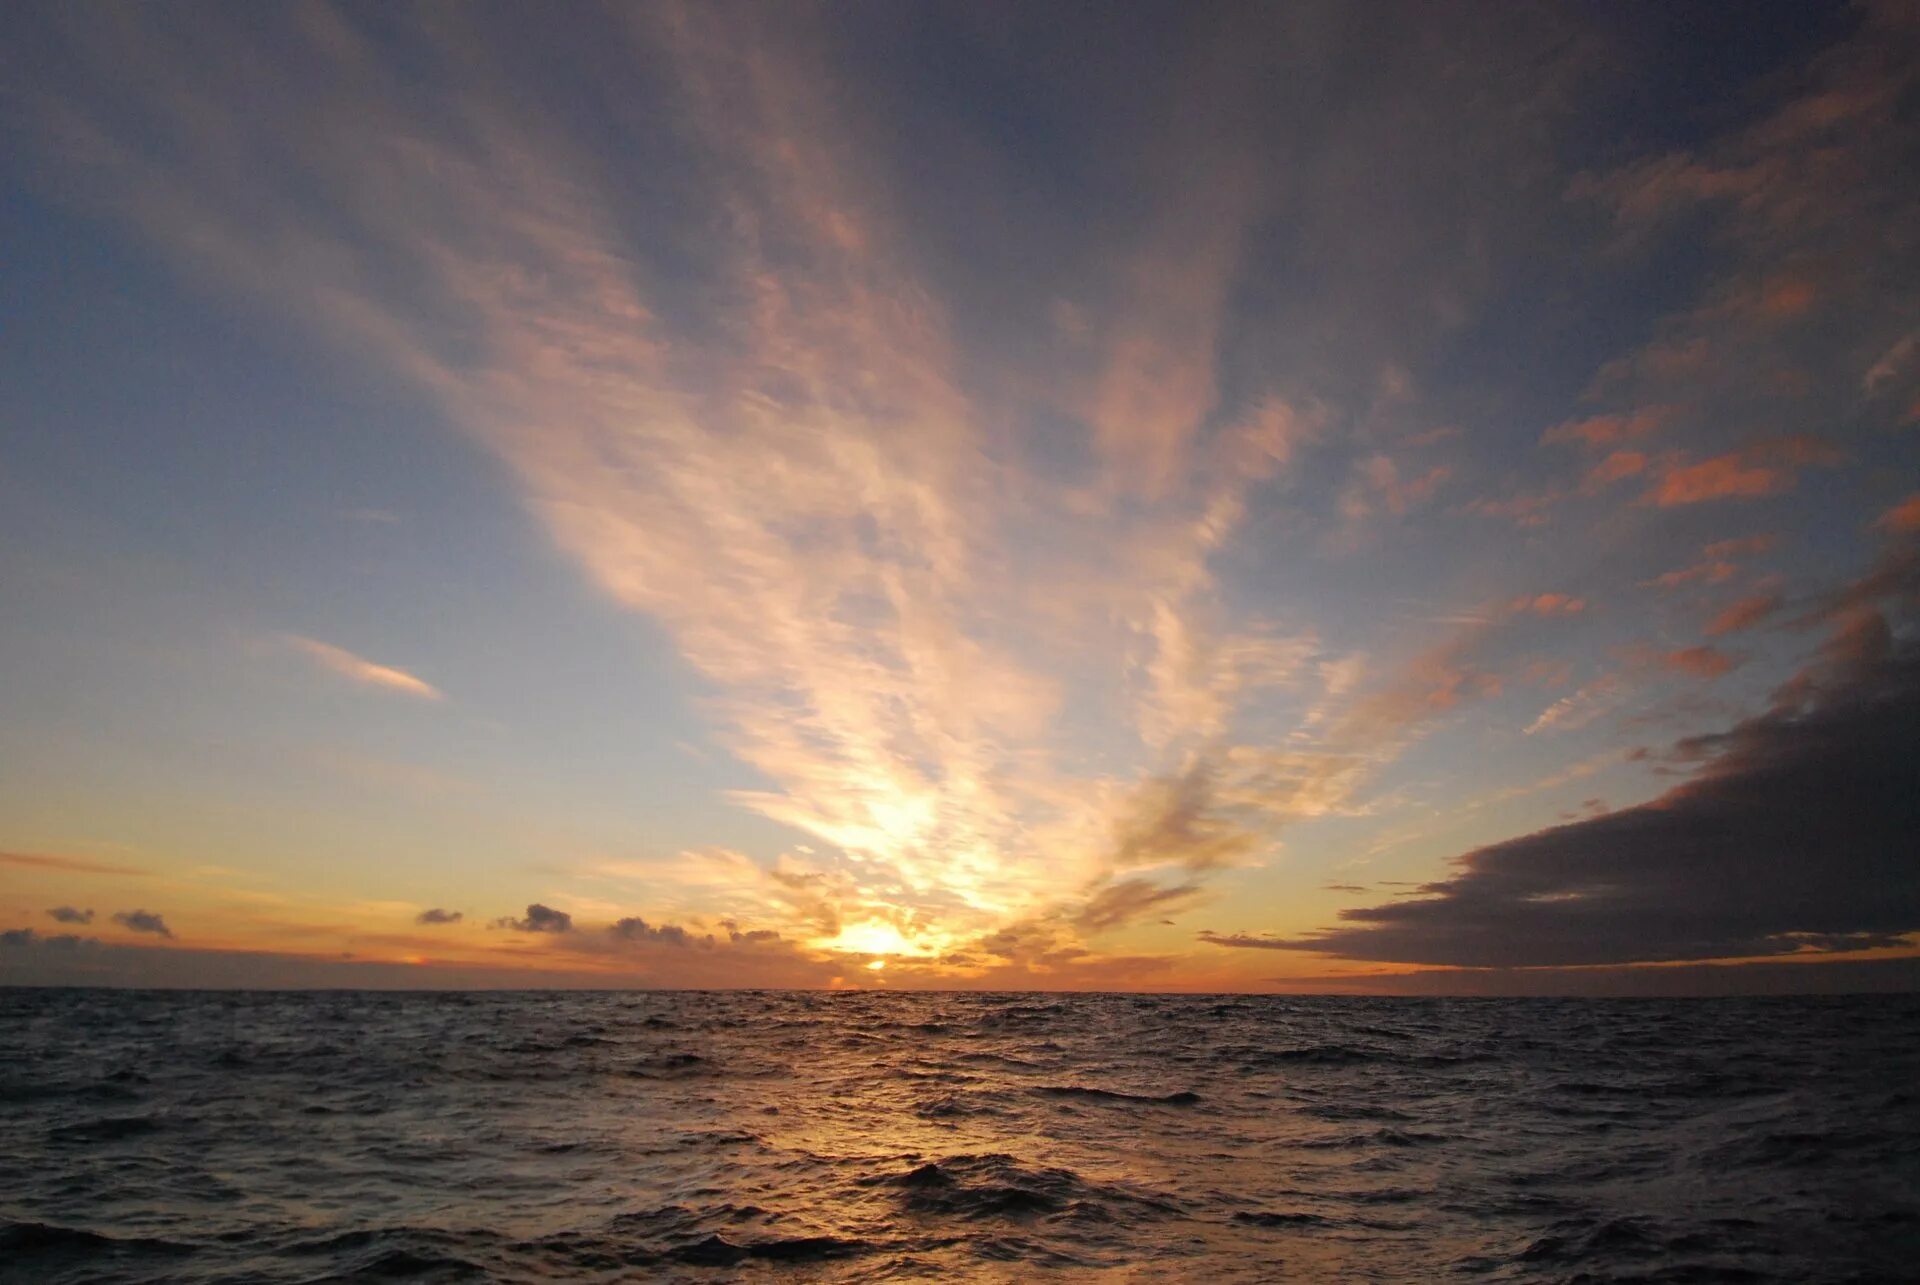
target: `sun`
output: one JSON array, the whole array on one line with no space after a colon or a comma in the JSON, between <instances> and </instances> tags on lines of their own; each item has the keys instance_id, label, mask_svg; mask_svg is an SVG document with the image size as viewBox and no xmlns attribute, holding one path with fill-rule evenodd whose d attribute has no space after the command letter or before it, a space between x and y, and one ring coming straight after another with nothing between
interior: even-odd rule
<instances>
[{"instance_id":1,"label":"sun","mask_svg":"<svg viewBox=\"0 0 1920 1285\"><path fill-rule=\"evenodd\" d=\"M819 941L817 945L824 949L853 953L877 955L911 955L925 953L925 949L903 935L895 925L878 919L845 924L837 936Z\"/></svg>"}]
</instances>

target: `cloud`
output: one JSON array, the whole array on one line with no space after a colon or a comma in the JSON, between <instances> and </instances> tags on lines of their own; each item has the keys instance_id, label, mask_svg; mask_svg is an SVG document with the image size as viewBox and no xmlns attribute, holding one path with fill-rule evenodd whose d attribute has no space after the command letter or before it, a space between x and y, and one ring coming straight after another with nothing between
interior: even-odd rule
<instances>
[{"instance_id":1,"label":"cloud","mask_svg":"<svg viewBox=\"0 0 1920 1285\"><path fill-rule=\"evenodd\" d=\"M1145 879L1126 879L1104 886L1086 902L1075 915L1075 925L1091 933L1111 929L1154 915L1167 913L1177 907L1184 908L1192 904L1202 891L1198 884L1190 882L1172 886L1162 886Z\"/></svg>"},{"instance_id":2,"label":"cloud","mask_svg":"<svg viewBox=\"0 0 1920 1285\"><path fill-rule=\"evenodd\" d=\"M1516 598L1509 606L1512 611L1550 617L1576 615L1585 611L1588 604L1583 598L1552 592Z\"/></svg>"},{"instance_id":3,"label":"cloud","mask_svg":"<svg viewBox=\"0 0 1920 1285\"><path fill-rule=\"evenodd\" d=\"M1783 606L1784 600L1779 594L1763 593L1741 598L1722 609L1706 627L1708 637L1718 637L1752 628L1774 614Z\"/></svg>"},{"instance_id":4,"label":"cloud","mask_svg":"<svg viewBox=\"0 0 1920 1285\"><path fill-rule=\"evenodd\" d=\"M9 852L0 852L0 865L32 869L46 869L74 873L132 876L142 876L151 872L141 868L96 861L92 859L59 855Z\"/></svg>"},{"instance_id":5,"label":"cloud","mask_svg":"<svg viewBox=\"0 0 1920 1285\"><path fill-rule=\"evenodd\" d=\"M1196 757L1181 773L1146 780L1133 793L1114 826L1111 865L1119 869L1169 865L1195 871L1208 871L1238 864L1259 846L1259 836L1223 813L1218 804L1219 765L1206 757Z\"/></svg>"},{"instance_id":6,"label":"cloud","mask_svg":"<svg viewBox=\"0 0 1920 1285\"><path fill-rule=\"evenodd\" d=\"M1741 560L1769 552L1779 544L1779 536L1769 533L1713 542L1703 548L1699 561L1687 567L1669 571L1642 583L1647 586L1670 589L1693 583L1719 584L1731 579L1739 573Z\"/></svg>"},{"instance_id":7,"label":"cloud","mask_svg":"<svg viewBox=\"0 0 1920 1285\"><path fill-rule=\"evenodd\" d=\"M660 6L587 13L576 36L652 73L629 85L523 83L495 28L344 13L244 24L136 10L110 33L76 21L50 72L22 65L22 97L89 205L123 217L175 255L186 279L294 315L413 382L449 424L496 461L533 522L607 599L649 617L680 654L744 788L730 795L820 853L713 894L834 933L887 911L942 924L959 941L1029 918L1154 866L1196 874L1252 859L1272 823L1356 806L1357 784L1435 717L1498 690L1497 676L1441 654L1357 697L1333 692L1316 642L1247 618L1315 579L1313 527L1330 504L1403 515L1412 553L1433 554L1424 506L1482 462L1465 441L1441 464L1380 449L1485 398L1418 403L1408 370L1500 315L1523 337L1567 329L1508 308L1480 283L1513 278L1510 245L1551 272L1584 256L1557 242L1565 187L1548 168L1594 43L1558 17L1382 28L1394 74L1355 99L1246 56L1264 48L1313 69L1351 37L1254 40L1234 21L1154 83L1184 103L1145 140L1114 125L1101 94L1041 95L1046 137L1090 139L1086 182L1042 184L1057 199L1096 189L1093 219L1062 206L1057 238L999 221L1036 200L1023 164L973 166L978 140L928 150L921 112L888 113L880 87L833 62L846 43L801 10ZM1588 478L1653 487L1726 444L1647 443L1676 393L1594 402L1626 409L1561 427L1599 456ZM1591 185L1593 198L1657 212L1780 192L1751 158L1691 154ZM1661 328L1634 368L1687 379L1711 374L1731 349ZM439 694L418 677L316 642L306 655L339 673L423 698ZM1571 493L1547 486L1474 502L1469 510L1537 529ZM1494 50L1522 73L1463 99L1447 78ZM979 186L916 182L927 156L966 167ZM1559 370L1564 354L1515 353L1514 369ZM1356 367L1379 415L1343 404ZM1340 637L1374 630L1363 609L1337 621ZM601 128L571 131L573 92ZM938 203L932 241L912 218ZM1744 416L1695 417L1772 433ZM1511 238L1528 203L1548 212Z\"/></svg>"},{"instance_id":8,"label":"cloud","mask_svg":"<svg viewBox=\"0 0 1920 1285\"><path fill-rule=\"evenodd\" d=\"M434 701L443 700L443 694L429 683L401 669L375 663L342 648L310 638L288 635L287 642L329 671L359 683Z\"/></svg>"},{"instance_id":9,"label":"cloud","mask_svg":"<svg viewBox=\"0 0 1920 1285\"><path fill-rule=\"evenodd\" d=\"M535 903L527 906L525 918L502 917L493 921L491 926L526 933L564 934L573 931L573 922L571 914Z\"/></svg>"},{"instance_id":10,"label":"cloud","mask_svg":"<svg viewBox=\"0 0 1920 1285\"><path fill-rule=\"evenodd\" d=\"M1832 467L1844 461L1844 452L1810 437L1791 437L1758 443L1734 452L1695 462L1680 454L1663 462L1660 478L1646 494L1643 501L1659 507L1672 507L1726 499L1757 499L1789 492L1797 483L1799 470L1808 467Z\"/></svg>"},{"instance_id":11,"label":"cloud","mask_svg":"<svg viewBox=\"0 0 1920 1285\"><path fill-rule=\"evenodd\" d=\"M1403 477L1397 464L1391 457L1377 453L1355 463L1350 481L1341 498L1341 513L1350 521L1358 521L1380 510L1399 518L1428 502L1452 476L1453 470L1446 465L1433 465L1410 477Z\"/></svg>"},{"instance_id":12,"label":"cloud","mask_svg":"<svg viewBox=\"0 0 1920 1285\"><path fill-rule=\"evenodd\" d=\"M64 905L47 910L47 914L57 922L68 924L90 924L94 917L94 912L91 908L83 910Z\"/></svg>"},{"instance_id":13,"label":"cloud","mask_svg":"<svg viewBox=\"0 0 1920 1285\"><path fill-rule=\"evenodd\" d=\"M652 927L643 919L636 917L621 918L609 926L608 931L612 936L628 942L651 942L678 947L686 947L702 943L710 948L714 943L712 936L698 937L679 925L667 924ZM749 937L754 935L737 935Z\"/></svg>"},{"instance_id":14,"label":"cloud","mask_svg":"<svg viewBox=\"0 0 1920 1285\"><path fill-rule=\"evenodd\" d=\"M1702 552L1704 557L1713 561L1751 557L1766 553L1777 547L1781 538L1775 533L1762 533L1750 536L1718 541L1705 546Z\"/></svg>"},{"instance_id":15,"label":"cloud","mask_svg":"<svg viewBox=\"0 0 1920 1285\"><path fill-rule=\"evenodd\" d=\"M1604 715L1615 706L1620 680L1616 675L1604 675L1547 707L1523 732L1530 736L1552 729L1571 731L1588 725Z\"/></svg>"},{"instance_id":16,"label":"cloud","mask_svg":"<svg viewBox=\"0 0 1920 1285\"><path fill-rule=\"evenodd\" d=\"M1881 515L1874 524L1880 530L1899 535L1920 533L1920 492L1915 492Z\"/></svg>"},{"instance_id":17,"label":"cloud","mask_svg":"<svg viewBox=\"0 0 1920 1285\"><path fill-rule=\"evenodd\" d=\"M1916 355L1920 353L1920 332L1910 332L1899 339L1867 370L1862 380L1862 389L1870 396L1877 394L1885 387L1895 384Z\"/></svg>"},{"instance_id":18,"label":"cloud","mask_svg":"<svg viewBox=\"0 0 1920 1285\"><path fill-rule=\"evenodd\" d=\"M1741 660L1711 646L1702 645L1679 649L1659 655L1656 659L1658 664L1669 670L1704 679L1715 679L1737 668Z\"/></svg>"},{"instance_id":19,"label":"cloud","mask_svg":"<svg viewBox=\"0 0 1920 1285\"><path fill-rule=\"evenodd\" d=\"M1334 421L1313 381L1266 369L1262 346L1228 340L1243 311L1249 238L1265 229L1275 200L1261 120L1274 81L1226 29L1210 31L1192 68L1207 108L1178 112L1105 156L1138 195L1067 236L1037 275L1019 238L1020 265L986 327L966 303L990 274L970 268L962 288L903 218L926 193L900 190L829 40L800 8L735 15L693 4L590 15L596 36L647 65L647 107L581 135L523 103L551 96L493 56L485 23L457 39L436 23L363 24L353 15L260 28L195 16L180 31L137 13L118 41L70 40L74 76L34 79L53 160L84 171L85 198L173 253L196 281L284 310L411 380L468 439L500 460L527 510L600 593L658 623L709 695L701 708L753 786L727 796L843 858L847 883L811 907L852 922L878 890L967 934L1041 910L1110 874L1112 803L1179 771L1191 753L1253 743L1299 644L1269 636L1220 577L1297 462ZM1372 262L1342 265L1344 276L1391 293L1367 308L1394 321L1454 290L1461 231L1485 239L1478 213L1413 233L1437 271L1416 287ZM1352 156L1422 150L1400 140L1416 94L1399 88L1380 110L1326 109L1356 146L1323 149L1333 191L1358 191ZM1447 465L1403 467L1370 446L1339 458L1368 508L1412 514L1448 480ZM1501 173L1507 147L1536 148L1531 127L1472 131L1478 173ZM310 657L365 682L415 677L317 643ZM1118 707L1127 722L1095 761L1077 734ZM472 86L455 113L422 110L421 83ZM263 101L248 71L270 46L280 90ZM1229 855L1248 843L1224 823L1189 837ZM1282 329L1360 339L1365 319ZM1479 192L1453 168L1421 181L1446 194ZM1322 210L1330 244L1351 245L1343 210ZM769 877L754 889L767 902L798 892ZM1012 190L980 195L978 210L1000 209Z\"/></svg>"},{"instance_id":20,"label":"cloud","mask_svg":"<svg viewBox=\"0 0 1920 1285\"><path fill-rule=\"evenodd\" d=\"M1542 444L1577 443L1590 448L1608 447L1652 433L1672 420L1677 408L1664 405L1643 407L1633 412L1600 416L1563 423L1547 430L1541 438Z\"/></svg>"},{"instance_id":21,"label":"cloud","mask_svg":"<svg viewBox=\"0 0 1920 1285\"><path fill-rule=\"evenodd\" d=\"M461 922L464 917L463 912L446 910L439 908L432 908L421 911L415 918L415 923L424 926L447 925Z\"/></svg>"},{"instance_id":22,"label":"cloud","mask_svg":"<svg viewBox=\"0 0 1920 1285\"><path fill-rule=\"evenodd\" d=\"M1748 719L1723 733L1680 742L1676 754L1705 764L1692 779L1648 803L1474 850L1457 859L1458 873L1423 888L1421 898L1342 912L1340 926L1294 939L1248 934L1210 934L1215 945L1323 952L1343 958L1474 967L1580 965L1838 952L1899 945L1920 928L1920 864L1912 859L1913 834L1920 833L1920 645L1893 646L1882 632L1879 646L1836 651L1808 668L1803 702Z\"/></svg>"},{"instance_id":23,"label":"cloud","mask_svg":"<svg viewBox=\"0 0 1920 1285\"><path fill-rule=\"evenodd\" d=\"M1554 488L1530 491L1524 491L1502 499L1482 498L1471 501L1463 507L1463 511L1485 517L1507 520L1522 528L1532 528L1546 525L1554 508L1565 498L1564 493Z\"/></svg>"},{"instance_id":24,"label":"cloud","mask_svg":"<svg viewBox=\"0 0 1920 1285\"><path fill-rule=\"evenodd\" d=\"M118 912L112 916L112 921L132 932L155 935L166 938L172 938L173 934L160 914L148 912L142 909Z\"/></svg>"},{"instance_id":25,"label":"cloud","mask_svg":"<svg viewBox=\"0 0 1920 1285\"><path fill-rule=\"evenodd\" d=\"M1612 452L1593 466L1584 477L1581 483L1581 490L1586 493L1598 491L1616 482L1640 475L1649 467L1650 459L1646 454L1636 451L1623 450Z\"/></svg>"}]
</instances>

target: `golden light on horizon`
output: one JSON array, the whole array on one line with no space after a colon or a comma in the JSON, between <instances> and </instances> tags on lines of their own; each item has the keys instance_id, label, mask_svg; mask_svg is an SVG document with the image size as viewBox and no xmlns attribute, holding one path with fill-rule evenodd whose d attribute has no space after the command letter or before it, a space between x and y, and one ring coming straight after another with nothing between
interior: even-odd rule
<instances>
[{"instance_id":1,"label":"golden light on horizon","mask_svg":"<svg viewBox=\"0 0 1920 1285\"><path fill-rule=\"evenodd\" d=\"M909 939L894 924L877 919L844 925L838 935L817 941L815 945L822 949L851 953L887 956L923 956L933 953L928 946Z\"/></svg>"}]
</instances>

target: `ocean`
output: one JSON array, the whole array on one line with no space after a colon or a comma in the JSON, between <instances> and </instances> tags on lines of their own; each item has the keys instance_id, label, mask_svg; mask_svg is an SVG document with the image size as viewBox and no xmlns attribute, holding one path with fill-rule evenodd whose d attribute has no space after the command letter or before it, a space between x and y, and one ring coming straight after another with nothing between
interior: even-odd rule
<instances>
[{"instance_id":1,"label":"ocean","mask_svg":"<svg viewBox=\"0 0 1920 1285\"><path fill-rule=\"evenodd\" d=\"M372 993L148 992L0 989L0 1279L37 1282L1082 1280L1920 1281L1920 997L1669 1000L1540 1000L841 992Z\"/></svg>"}]
</instances>

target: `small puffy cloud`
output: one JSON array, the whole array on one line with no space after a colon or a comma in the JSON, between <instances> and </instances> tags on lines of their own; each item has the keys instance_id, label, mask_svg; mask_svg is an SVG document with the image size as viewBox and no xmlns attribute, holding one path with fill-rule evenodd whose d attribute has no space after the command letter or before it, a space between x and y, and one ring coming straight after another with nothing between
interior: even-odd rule
<instances>
[{"instance_id":1,"label":"small puffy cloud","mask_svg":"<svg viewBox=\"0 0 1920 1285\"><path fill-rule=\"evenodd\" d=\"M1563 423L1547 430L1541 438L1543 444L1578 443L1589 448L1601 448L1646 435L1658 429L1671 420L1675 407L1661 405L1642 408L1631 412L1593 417Z\"/></svg>"},{"instance_id":2,"label":"small puffy cloud","mask_svg":"<svg viewBox=\"0 0 1920 1285\"><path fill-rule=\"evenodd\" d=\"M1627 450L1613 451L1589 470L1582 482L1581 489L1589 493L1600 490L1616 482L1640 475L1646 470L1650 462L1649 457L1643 452Z\"/></svg>"},{"instance_id":3,"label":"small puffy cloud","mask_svg":"<svg viewBox=\"0 0 1920 1285\"><path fill-rule=\"evenodd\" d=\"M626 942L650 942L679 947L686 947L702 943L712 945L711 937L697 937L681 926L672 924L650 925L640 917L625 917L609 925L608 932L613 936Z\"/></svg>"},{"instance_id":4,"label":"small puffy cloud","mask_svg":"<svg viewBox=\"0 0 1920 1285\"><path fill-rule=\"evenodd\" d=\"M1518 613L1529 613L1542 616L1570 616L1583 612L1588 605L1585 599L1554 592L1523 596L1514 600L1510 605L1511 610Z\"/></svg>"},{"instance_id":5,"label":"small puffy cloud","mask_svg":"<svg viewBox=\"0 0 1920 1285\"><path fill-rule=\"evenodd\" d=\"M25 947L33 945L39 937L32 928L21 928L0 931L0 947Z\"/></svg>"},{"instance_id":6,"label":"small puffy cloud","mask_svg":"<svg viewBox=\"0 0 1920 1285\"><path fill-rule=\"evenodd\" d=\"M572 916L566 912L556 910L538 903L527 905L525 918L502 917L493 921L492 926L521 932L560 934L570 932L573 927Z\"/></svg>"},{"instance_id":7,"label":"small puffy cloud","mask_svg":"<svg viewBox=\"0 0 1920 1285\"><path fill-rule=\"evenodd\" d=\"M1900 338L1864 375L1862 383L1864 390L1870 395L1877 393L1885 386L1895 383L1904 369L1920 350L1920 332L1914 332Z\"/></svg>"},{"instance_id":8,"label":"small puffy cloud","mask_svg":"<svg viewBox=\"0 0 1920 1285\"><path fill-rule=\"evenodd\" d=\"M447 925L461 922L465 916L459 911L451 911L439 908L430 908L419 913L414 920L416 924L424 926Z\"/></svg>"},{"instance_id":9,"label":"small puffy cloud","mask_svg":"<svg viewBox=\"0 0 1920 1285\"><path fill-rule=\"evenodd\" d=\"M1687 567L1671 570L1642 584L1669 590L1693 583L1719 584L1731 579L1739 573L1741 560L1767 552L1777 546L1779 538L1776 534L1766 533L1747 537L1729 539L1710 543L1702 549L1699 561Z\"/></svg>"},{"instance_id":10,"label":"small puffy cloud","mask_svg":"<svg viewBox=\"0 0 1920 1285\"><path fill-rule=\"evenodd\" d=\"M1549 521L1552 510L1564 497L1562 492L1551 489L1533 492L1523 492L1504 498L1482 498L1471 501L1463 507L1463 511L1480 516L1509 521L1522 528L1534 528L1543 526Z\"/></svg>"},{"instance_id":11,"label":"small puffy cloud","mask_svg":"<svg viewBox=\"0 0 1920 1285\"><path fill-rule=\"evenodd\" d=\"M1779 320L1802 314L1812 305L1818 293L1812 282L1797 278L1780 278L1767 283L1760 295L1758 302L1759 311L1769 319Z\"/></svg>"},{"instance_id":12,"label":"small puffy cloud","mask_svg":"<svg viewBox=\"0 0 1920 1285\"><path fill-rule=\"evenodd\" d=\"M155 935L166 938L172 938L173 934L160 914L148 912L143 909L118 912L112 916L112 921L132 932Z\"/></svg>"},{"instance_id":13,"label":"small puffy cloud","mask_svg":"<svg viewBox=\"0 0 1920 1285\"><path fill-rule=\"evenodd\" d=\"M1783 600L1779 594L1756 594L1735 601L1719 612L1707 626L1706 632L1709 637L1718 637L1752 628L1762 622L1781 608Z\"/></svg>"},{"instance_id":14,"label":"small puffy cloud","mask_svg":"<svg viewBox=\"0 0 1920 1285\"><path fill-rule=\"evenodd\" d=\"M402 669L376 663L337 646L313 639L299 636L289 636L287 642L325 669L358 683L435 701L443 699L443 693L422 679Z\"/></svg>"},{"instance_id":15,"label":"small puffy cloud","mask_svg":"<svg viewBox=\"0 0 1920 1285\"><path fill-rule=\"evenodd\" d=\"M93 920L95 912L91 909L80 909L64 905L47 910L47 914L57 922L68 924L90 924Z\"/></svg>"},{"instance_id":16,"label":"small puffy cloud","mask_svg":"<svg viewBox=\"0 0 1920 1285\"><path fill-rule=\"evenodd\" d=\"M1920 492L1915 492L1880 516L1875 524L1876 528L1890 533L1903 535L1920 533Z\"/></svg>"},{"instance_id":17,"label":"small puffy cloud","mask_svg":"<svg viewBox=\"0 0 1920 1285\"><path fill-rule=\"evenodd\" d=\"M1704 547L1703 556L1709 559L1737 559L1761 555L1777 547L1780 539L1776 533L1763 533L1750 536L1718 541Z\"/></svg>"},{"instance_id":18,"label":"small puffy cloud","mask_svg":"<svg viewBox=\"0 0 1920 1285\"><path fill-rule=\"evenodd\" d=\"M1732 498L1761 498L1780 494L1792 489L1797 476L1785 468L1751 463L1742 455L1736 453L1715 457L1692 464L1677 464L1667 469L1657 484L1648 494L1649 501L1659 507L1669 507Z\"/></svg>"},{"instance_id":19,"label":"small puffy cloud","mask_svg":"<svg viewBox=\"0 0 1920 1285\"><path fill-rule=\"evenodd\" d=\"M1717 678L1738 667L1740 660L1711 646L1702 645L1675 650L1659 657L1659 663L1669 670L1708 680Z\"/></svg>"}]
</instances>

